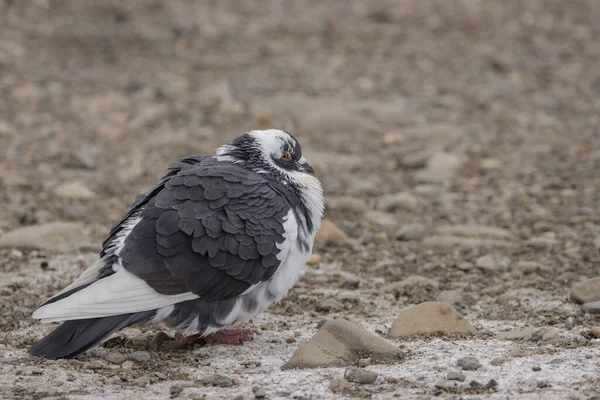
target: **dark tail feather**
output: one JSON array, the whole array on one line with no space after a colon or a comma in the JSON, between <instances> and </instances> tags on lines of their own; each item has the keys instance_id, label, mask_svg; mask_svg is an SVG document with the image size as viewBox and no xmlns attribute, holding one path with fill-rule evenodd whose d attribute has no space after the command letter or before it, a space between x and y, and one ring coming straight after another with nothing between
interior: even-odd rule
<instances>
[{"instance_id":1,"label":"dark tail feather","mask_svg":"<svg viewBox=\"0 0 600 400\"><path fill-rule=\"evenodd\" d=\"M118 315L114 316L90 319L72 320L64 322L49 334L32 345L28 350L31 355L53 359L74 357L90 348L107 336L126 327L142 321L146 321L155 316L155 311L146 311L146 312Z\"/></svg>"}]
</instances>

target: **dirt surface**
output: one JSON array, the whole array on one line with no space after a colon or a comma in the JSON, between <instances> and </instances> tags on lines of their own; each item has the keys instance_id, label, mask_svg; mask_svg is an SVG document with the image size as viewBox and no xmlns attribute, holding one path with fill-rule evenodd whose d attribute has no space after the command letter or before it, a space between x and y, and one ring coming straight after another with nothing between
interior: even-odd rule
<instances>
[{"instance_id":1,"label":"dirt surface","mask_svg":"<svg viewBox=\"0 0 600 400\"><path fill-rule=\"evenodd\" d=\"M0 251L0 397L8 399L71 398L253 398L392 398L421 399L435 397L538 399L590 399L600 395L600 339L593 339L592 327L600 325L600 314L585 313L567 298L572 284L600 274L600 35L600 4L596 1L338 1L103 1L1 1L0 10L0 238L18 228L58 221L79 223L77 242L88 242L73 253L7 248ZM53 362L28 357L26 347L53 327L35 323L29 316L41 301L67 284L98 257L93 252L135 196L149 187L170 163L187 154L212 153L217 146L247 130L271 127L287 128L298 136L326 191L327 215L348 237L315 246L320 260L310 267L284 301L245 326L258 330L255 340L242 346L208 345L200 348L151 351L151 360L114 365L104 360L111 350L130 355L161 327L137 327L120 333L112 349L99 346L74 360ZM476 338L422 337L391 341L409 352L403 363L368 367L381 375L375 384L340 384L344 368L281 371L299 343L310 338L322 318L343 317L384 336L400 309L438 297L453 304L481 333ZM475 356L483 367L470 371L460 389L435 387L466 356ZM494 335L519 328L543 329L520 343L498 339ZM214 373L226 376L232 387L209 387L195 382ZM492 358L509 357L503 365L490 365ZM415 274L430 279L412 278L405 284L393 284Z\"/></svg>"}]
</instances>

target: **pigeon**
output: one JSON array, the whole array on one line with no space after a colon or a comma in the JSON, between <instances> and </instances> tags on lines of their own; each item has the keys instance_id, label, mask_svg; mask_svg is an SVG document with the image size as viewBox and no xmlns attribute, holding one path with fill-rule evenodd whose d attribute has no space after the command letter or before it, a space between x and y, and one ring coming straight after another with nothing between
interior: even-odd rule
<instances>
[{"instance_id":1,"label":"pigeon","mask_svg":"<svg viewBox=\"0 0 600 400\"><path fill-rule=\"evenodd\" d=\"M218 333L231 334L226 328L263 312L272 304L281 300L296 282L312 251L314 240L324 212L324 200L322 187L311 166L303 156L300 144L293 135L283 130L271 129L250 131L217 149L214 156L191 155L169 166L165 175L146 193L137 197L123 217L112 229L103 244L99 259L71 284L42 304L33 314L33 318L45 323L62 322L55 330L28 348L31 355L53 359L73 357L84 352L111 334L136 323L161 322L181 332L207 338Z\"/></svg>"}]
</instances>

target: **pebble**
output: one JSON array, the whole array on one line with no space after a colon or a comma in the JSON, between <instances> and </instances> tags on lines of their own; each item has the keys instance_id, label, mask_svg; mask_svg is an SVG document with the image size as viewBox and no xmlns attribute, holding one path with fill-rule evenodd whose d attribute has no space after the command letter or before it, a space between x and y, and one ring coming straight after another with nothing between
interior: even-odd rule
<instances>
[{"instance_id":1,"label":"pebble","mask_svg":"<svg viewBox=\"0 0 600 400\"><path fill-rule=\"evenodd\" d=\"M188 399L193 400L205 400L205 396L199 393L192 393L188 395Z\"/></svg>"},{"instance_id":2,"label":"pebble","mask_svg":"<svg viewBox=\"0 0 600 400\"><path fill-rule=\"evenodd\" d=\"M260 399L262 399L266 397L267 395L266 390L263 388L258 388L254 393L255 398Z\"/></svg>"},{"instance_id":3,"label":"pebble","mask_svg":"<svg viewBox=\"0 0 600 400\"><path fill-rule=\"evenodd\" d=\"M456 365L462 368L462 370L469 371L473 371L478 369L482 366L481 365L477 359L473 357L466 357L458 359Z\"/></svg>"},{"instance_id":4,"label":"pebble","mask_svg":"<svg viewBox=\"0 0 600 400\"><path fill-rule=\"evenodd\" d=\"M307 262L308 265L313 266L319 263L320 261L320 256L317 254L311 254Z\"/></svg>"},{"instance_id":5,"label":"pebble","mask_svg":"<svg viewBox=\"0 0 600 400\"><path fill-rule=\"evenodd\" d=\"M592 326L591 332L592 336L596 338L600 338L600 326L594 326L593 328Z\"/></svg>"},{"instance_id":6,"label":"pebble","mask_svg":"<svg viewBox=\"0 0 600 400\"><path fill-rule=\"evenodd\" d=\"M450 153L443 152L439 152L432 155L427 162L426 169L416 172L415 177L418 182L433 183L443 183L452 180L456 175L458 170L462 163L461 157Z\"/></svg>"},{"instance_id":7,"label":"pebble","mask_svg":"<svg viewBox=\"0 0 600 400\"><path fill-rule=\"evenodd\" d=\"M105 368L105 364L102 361L98 360L92 360L84 364L86 369L96 370Z\"/></svg>"},{"instance_id":8,"label":"pebble","mask_svg":"<svg viewBox=\"0 0 600 400\"><path fill-rule=\"evenodd\" d=\"M532 341L534 337L539 333L539 329L531 329L528 328L524 329L518 329L513 331L503 332L496 335L496 338L500 340L511 340L528 341Z\"/></svg>"},{"instance_id":9,"label":"pebble","mask_svg":"<svg viewBox=\"0 0 600 400\"><path fill-rule=\"evenodd\" d=\"M117 351L112 351L105 356L105 360L112 364L113 364L119 365L126 361L126 356L121 353Z\"/></svg>"},{"instance_id":10,"label":"pebble","mask_svg":"<svg viewBox=\"0 0 600 400\"><path fill-rule=\"evenodd\" d=\"M27 248L52 251L55 252L66 252L75 250L91 241L80 224L63 222L54 222L52 223L22 227L6 233L0 237L0 248Z\"/></svg>"},{"instance_id":11,"label":"pebble","mask_svg":"<svg viewBox=\"0 0 600 400\"><path fill-rule=\"evenodd\" d=\"M374 210L368 210L364 215L364 219L379 227L379 228L393 230L391 229L396 229L398 224L398 220L395 215L390 213Z\"/></svg>"},{"instance_id":12,"label":"pebble","mask_svg":"<svg viewBox=\"0 0 600 400\"><path fill-rule=\"evenodd\" d=\"M170 392L171 397L176 397L183 392L184 388L183 385L179 384L174 384L176 385L172 385L169 390Z\"/></svg>"},{"instance_id":13,"label":"pebble","mask_svg":"<svg viewBox=\"0 0 600 400\"><path fill-rule=\"evenodd\" d=\"M124 369L133 369L134 365L133 361L127 360L121 364L121 367Z\"/></svg>"},{"instance_id":14,"label":"pebble","mask_svg":"<svg viewBox=\"0 0 600 400\"><path fill-rule=\"evenodd\" d=\"M463 373L459 372L451 371L450 373L449 371L446 377L447 380L451 380L458 381L462 382L466 380L466 376Z\"/></svg>"},{"instance_id":15,"label":"pebble","mask_svg":"<svg viewBox=\"0 0 600 400\"><path fill-rule=\"evenodd\" d=\"M492 272L497 271L504 270L510 265L510 260L506 257L497 256L489 254L478 258L475 264L479 269Z\"/></svg>"},{"instance_id":16,"label":"pebble","mask_svg":"<svg viewBox=\"0 0 600 400\"><path fill-rule=\"evenodd\" d=\"M202 378L195 381L196 384L205 386L226 387L230 387L234 386L234 381L227 377L220 375L214 374L216 375L210 375Z\"/></svg>"},{"instance_id":17,"label":"pebble","mask_svg":"<svg viewBox=\"0 0 600 400\"><path fill-rule=\"evenodd\" d=\"M580 303L586 303L600 301L600 276L592 278L583 280L578 282L573 285L570 292L570 296L571 300Z\"/></svg>"},{"instance_id":18,"label":"pebble","mask_svg":"<svg viewBox=\"0 0 600 400\"><path fill-rule=\"evenodd\" d=\"M541 367L538 365L534 365L533 367L532 365L532 370L536 372L537 372L541 371Z\"/></svg>"},{"instance_id":19,"label":"pebble","mask_svg":"<svg viewBox=\"0 0 600 400\"><path fill-rule=\"evenodd\" d=\"M369 358L365 358L367 359L363 359L359 360L358 365L360 368L364 368L369 366L372 365L372 360Z\"/></svg>"},{"instance_id":20,"label":"pebble","mask_svg":"<svg viewBox=\"0 0 600 400\"><path fill-rule=\"evenodd\" d=\"M128 356L129 360L139 363L145 363L151 360L151 355L149 352L145 351L135 351L135 352L131 354Z\"/></svg>"},{"instance_id":21,"label":"pebble","mask_svg":"<svg viewBox=\"0 0 600 400\"><path fill-rule=\"evenodd\" d=\"M511 347L509 350L509 355L514 358L523 357L527 355L527 352L521 348L517 347Z\"/></svg>"},{"instance_id":22,"label":"pebble","mask_svg":"<svg viewBox=\"0 0 600 400\"><path fill-rule=\"evenodd\" d=\"M353 367L348 367L345 371L344 378L350 382L362 384L372 384L377 380L378 374L374 372L367 370L363 368Z\"/></svg>"},{"instance_id":23,"label":"pebble","mask_svg":"<svg viewBox=\"0 0 600 400\"><path fill-rule=\"evenodd\" d=\"M337 243L337 244L347 242L347 235L332 221L327 219L323 219L320 227L316 235L315 242L324 244Z\"/></svg>"},{"instance_id":24,"label":"pebble","mask_svg":"<svg viewBox=\"0 0 600 400\"><path fill-rule=\"evenodd\" d=\"M582 308L583 311L591 313L600 313L600 301L596 301L592 302L589 302L584 304Z\"/></svg>"},{"instance_id":25,"label":"pebble","mask_svg":"<svg viewBox=\"0 0 600 400\"><path fill-rule=\"evenodd\" d=\"M494 357L490 362L491 365L493 366L497 366L501 365L505 363L509 360L507 357Z\"/></svg>"},{"instance_id":26,"label":"pebble","mask_svg":"<svg viewBox=\"0 0 600 400\"><path fill-rule=\"evenodd\" d=\"M452 390L458 388L459 384L455 381L449 380L444 380L436 383L434 386L436 388L447 392Z\"/></svg>"},{"instance_id":27,"label":"pebble","mask_svg":"<svg viewBox=\"0 0 600 400\"><path fill-rule=\"evenodd\" d=\"M82 183L74 181L72 182L65 182L55 187L53 191L56 196L68 199L79 200L86 200L94 198L96 196L95 193Z\"/></svg>"},{"instance_id":28,"label":"pebble","mask_svg":"<svg viewBox=\"0 0 600 400\"><path fill-rule=\"evenodd\" d=\"M426 233L424 226L417 224L413 224L409 225L405 225L400 228L396 233L395 237L399 240L410 241L415 241L423 239Z\"/></svg>"},{"instance_id":29,"label":"pebble","mask_svg":"<svg viewBox=\"0 0 600 400\"><path fill-rule=\"evenodd\" d=\"M449 304L438 302L424 302L401 312L394 321L389 332L390 338L402 338L417 334L427 334L436 332L451 333L476 333L475 328Z\"/></svg>"},{"instance_id":30,"label":"pebble","mask_svg":"<svg viewBox=\"0 0 600 400\"><path fill-rule=\"evenodd\" d=\"M330 382L329 387L332 392L338 394L342 394L346 391L350 389L351 387L350 383L345 379L341 378L334 378L330 380Z\"/></svg>"},{"instance_id":31,"label":"pebble","mask_svg":"<svg viewBox=\"0 0 600 400\"><path fill-rule=\"evenodd\" d=\"M161 348L161 347L165 342L169 342L173 340L169 335L162 331L158 331L152 338L148 343L148 348L151 350L157 350Z\"/></svg>"},{"instance_id":32,"label":"pebble","mask_svg":"<svg viewBox=\"0 0 600 400\"><path fill-rule=\"evenodd\" d=\"M282 366L283 370L302 368L312 368L336 366L347 366L352 365L369 353L372 362L398 361L402 356L402 351L392 344L351 322L341 319L335 319L324 322L315 335L307 342L300 345L287 363Z\"/></svg>"},{"instance_id":33,"label":"pebble","mask_svg":"<svg viewBox=\"0 0 600 400\"><path fill-rule=\"evenodd\" d=\"M390 194L386 194L379 197L376 208L383 211L392 212L399 210L414 211L419 205L419 201L416 197L409 193L405 192L399 192L401 193Z\"/></svg>"},{"instance_id":34,"label":"pebble","mask_svg":"<svg viewBox=\"0 0 600 400\"><path fill-rule=\"evenodd\" d=\"M544 342L548 342L556 339L560 337L560 336L559 332L553 329L551 329L543 328L541 332L539 333L542 333L542 338L540 339Z\"/></svg>"}]
</instances>

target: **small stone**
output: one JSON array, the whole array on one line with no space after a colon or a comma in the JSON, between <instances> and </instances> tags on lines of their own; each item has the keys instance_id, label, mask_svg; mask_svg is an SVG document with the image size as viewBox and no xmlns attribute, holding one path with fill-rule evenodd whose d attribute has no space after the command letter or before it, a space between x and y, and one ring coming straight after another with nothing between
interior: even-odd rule
<instances>
[{"instance_id":1,"label":"small stone","mask_svg":"<svg viewBox=\"0 0 600 400\"><path fill-rule=\"evenodd\" d=\"M199 393L191 393L188 395L188 399L193 400L205 400L205 396Z\"/></svg>"},{"instance_id":2,"label":"small stone","mask_svg":"<svg viewBox=\"0 0 600 400\"><path fill-rule=\"evenodd\" d=\"M105 360L112 364L120 365L121 364L126 361L126 356L121 353L117 351L111 351L105 358Z\"/></svg>"},{"instance_id":3,"label":"small stone","mask_svg":"<svg viewBox=\"0 0 600 400\"><path fill-rule=\"evenodd\" d=\"M462 373L460 372L450 371L452 372L448 372L446 379L449 380L453 381L458 381L462 382L466 380L466 376Z\"/></svg>"},{"instance_id":4,"label":"small stone","mask_svg":"<svg viewBox=\"0 0 600 400\"><path fill-rule=\"evenodd\" d=\"M556 339L560 337L560 333L553 329L544 329L542 333L542 338L540 339L544 342L549 342Z\"/></svg>"},{"instance_id":5,"label":"small stone","mask_svg":"<svg viewBox=\"0 0 600 400\"><path fill-rule=\"evenodd\" d=\"M340 378L334 378L330 380L330 382L329 387L332 392L338 394L342 394L346 391L350 389L351 385L350 384L346 379Z\"/></svg>"},{"instance_id":6,"label":"small stone","mask_svg":"<svg viewBox=\"0 0 600 400\"><path fill-rule=\"evenodd\" d=\"M396 229L398 224L398 218L393 214L389 213L375 210L368 210L364 215L364 219L382 229L391 230Z\"/></svg>"},{"instance_id":7,"label":"small stone","mask_svg":"<svg viewBox=\"0 0 600 400\"><path fill-rule=\"evenodd\" d=\"M388 383L393 384L398 383L398 379L394 377L389 377L389 376L385 378L385 381Z\"/></svg>"},{"instance_id":8,"label":"small stone","mask_svg":"<svg viewBox=\"0 0 600 400\"><path fill-rule=\"evenodd\" d=\"M486 385L485 384L485 388L489 389L496 388L498 386L498 382L494 379L490 379Z\"/></svg>"},{"instance_id":9,"label":"small stone","mask_svg":"<svg viewBox=\"0 0 600 400\"><path fill-rule=\"evenodd\" d=\"M317 233L315 240L316 242L325 244L330 243L344 243L347 239L347 235L338 227L332 221L327 219L323 219L320 227Z\"/></svg>"},{"instance_id":10,"label":"small stone","mask_svg":"<svg viewBox=\"0 0 600 400\"><path fill-rule=\"evenodd\" d=\"M183 392L184 388L183 385L179 384L175 384L170 387L170 393L171 397L176 397Z\"/></svg>"},{"instance_id":11,"label":"small stone","mask_svg":"<svg viewBox=\"0 0 600 400\"><path fill-rule=\"evenodd\" d=\"M234 386L233 380L224 376L220 375L212 375L196 380L195 383L199 385L207 386L226 387L230 387Z\"/></svg>"},{"instance_id":12,"label":"small stone","mask_svg":"<svg viewBox=\"0 0 600 400\"><path fill-rule=\"evenodd\" d=\"M586 279L576 283L572 287L570 293L570 298L574 301L580 303L587 303L591 302L600 301L600 276L594 278Z\"/></svg>"},{"instance_id":13,"label":"small stone","mask_svg":"<svg viewBox=\"0 0 600 400\"><path fill-rule=\"evenodd\" d=\"M372 360L369 358L365 358L367 359L363 359L359 360L358 365L360 368L364 368L369 366L372 364Z\"/></svg>"},{"instance_id":14,"label":"small stone","mask_svg":"<svg viewBox=\"0 0 600 400\"><path fill-rule=\"evenodd\" d=\"M66 182L61 184L54 189L54 194L59 197L70 199L79 200L86 200L94 198L96 196L95 193L88 188L81 182Z\"/></svg>"},{"instance_id":15,"label":"small stone","mask_svg":"<svg viewBox=\"0 0 600 400\"><path fill-rule=\"evenodd\" d=\"M161 348L161 347L165 342L169 342L173 340L169 335L162 331L158 331L149 342L148 344L148 348L155 351Z\"/></svg>"},{"instance_id":16,"label":"small stone","mask_svg":"<svg viewBox=\"0 0 600 400\"><path fill-rule=\"evenodd\" d=\"M469 371L473 371L478 369L482 366L481 365L477 359L473 357L465 357L458 360L457 361L456 365L462 368L462 370Z\"/></svg>"},{"instance_id":17,"label":"small stone","mask_svg":"<svg viewBox=\"0 0 600 400\"><path fill-rule=\"evenodd\" d=\"M301 344L288 362L281 369L286 370L300 368L336 367L352 365L368 353L373 362L379 362L396 361L402 357L402 353L397 347L351 322L341 319L335 319L324 322L317 332L308 342Z\"/></svg>"},{"instance_id":18,"label":"small stone","mask_svg":"<svg viewBox=\"0 0 600 400\"><path fill-rule=\"evenodd\" d=\"M316 305L315 310L321 312L326 312L343 310L344 308L343 304L333 298L329 297Z\"/></svg>"},{"instance_id":19,"label":"small stone","mask_svg":"<svg viewBox=\"0 0 600 400\"><path fill-rule=\"evenodd\" d=\"M586 312L591 313L597 314L600 313L600 301L593 301L595 302L590 302L586 303L582 306L582 310Z\"/></svg>"},{"instance_id":20,"label":"small stone","mask_svg":"<svg viewBox=\"0 0 600 400\"><path fill-rule=\"evenodd\" d=\"M459 384L455 381L447 380L437 382L434 386L435 388L448 392L452 391L454 389L458 388Z\"/></svg>"},{"instance_id":21,"label":"small stone","mask_svg":"<svg viewBox=\"0 0 600 400\"><path fill-rule=\"evenodd\" d=\"M31 375L38 376L43 374L43 370L38 368L35 368L30 371Z\"/></svg>"},{"instance_id":22,"label":"small stone","mask_svg":"<svg viewBox=\"0 0 600 400\"><path fill-rule=\"evenodd\" d=\"M469 383L470 387L475 388L479 388L483 386L482 384L475 380L473 380Z\"/></svg>"},{"instance_id":23,"label":"small stone","mask_svg":"<svg viewBox=\"0 0 600 400\"><path fill-rule=\"evenodd\" d=\"M316 254L311 254L307 262L308 265L313 266L319 263L320 261L320 256Z\"/></svg>"},{"instance_id":24,"label":"small stone","mask_svg":"<svg viewBox=\"0 0 600 400\"><path fill-rule=\"evenodd\" d=\"M419 334L427 334L436 332L451 333L476 333L475 328L449 304L438 302L424 302L401 312L397 318L395 319L389 332L389 336L393 338L401 338Z\"/></svg>"},{"instance_id":25,"label":"small stone","mask_svg":"<svg viewBox=\"0 0 600 400\"><path fill-rule=\"evenodd\" d=\"M533 365L532 368L533 371L537 372L541 371L542 368L538 365Z\"/></svg>"},{"instance_id":26,"label":"small stone","mask_svg":"<svg viewBox=\"0 0 600 400\"><path fill-rule=\"evenodd\" d=\"M121 367L124 369L133 369L134 365L135 365L132 361L128 360L121 364Z\"/></svg>"},{"instance_id":27,"label":"small stone","mask_svg":"<svg viewBox=\"0 0 600 400\"><path fill-rule=\"evenodd\" d=\"M377 209L384 211L391 212L398 210L398 209L410 211L414 210L419 206L419 201L416 197L409 193L403 192L399 193L382 195L377 201Z\"/></svg>"},{"instance_id":28,"label":"small stone","mask_svg":"<svg viewBox=\"0 0 600 400\"><path fill-rule=\"evenodd\" d=\"M537 387L540 388L546 388L551 387L551 385L547 380L543 379L544 380L538 380L537 383Z\"/></svg>"},{"instance_id":29,"label":"small stone","mask_svg":"<svg viewBox=\"0 0 600 400\"><path fill-rule=\"evenodd\" d=\"M436 183L442 183L447 182L453 179L462 163L462 161L460 157L450 153L440 152L432 155L427 162L427 165L425 169L416 173L415 177L419 182Z\"/></svg>"},{"instance_id":30,"label":"small stone","mask_svg":"<svg viewBox=\"0 0 600 400\"><path fill-rule=\"evenodd\" d=\"M527 355L527 352L521 348L517 347L513 347L509 349L509 355L512 357L516 358L523 357Z\"/></svg>"},{"instance_id":31,"label":"small stone","mask_svg":"<svg viewBox=\"0 0 600 400\"><path fill-rule=\"evenodd\" d=\"M133 361L139 363L145 363L151 360L151 355L149 352L145 351L135 351L134 353L130 354L128 358Z\"/></svg>"},{"instance_id":32,"label":"small stone","mask_svg":"<svg viewBox=\"0 0 600 400\"><path fill-rule=\"evenodd\" d=\"M91 360L85 364L85 367L86 369L97 370L105 368L105 364L102 361L98 360Z\"/></svg>"},{"instance_id":33,"label":"small stone","mask_svg":"<svg viewBox=\"0 0 600 400\"><path fill-rule=\"evenodd\" d=\"M256 399L262 399L266 397L267 395L266 391L264 388L260 388L254 392L254 395Z\"/></svg>"},{"instance_id":34,"label":"small stone","mask_svg":"<svg viewBox=\"0 0 600 400\"><path fill-rule=\"evenodd\" d=\"M600 338L600 326L593 326L591 330L591 335L596 338Z\"/></svg>"},{"instance_id":35,"label":"small stone","mask_svg":"<svg viewBox=\"0 0 600 400\"><path fill-rule=\"evenodd\" d=\"M361 368L352 367L348 367L345 371L344 378L350 382L362 384L372 384L377 380L378 374L374 372Z\"/></svg>"},{"instance_id":36,"label":"small stone","mask_svg":"<svg viewBox=\"0 0 600 400\"><path fill-rule=\"evenodd\" d=\"M507 362L509 359L505 357L494 357L490 362L491 365L494 366L498 366L503 364Z\"/></svg>"},{"instance_id":37,"label":"small stone","mask_svg":"<svg viewBox=\"0 0 600 400\"><path fill-rule=\"evenodd\" d=\"M400 240L409 241L414 241L421 240L425 235L425 228L421 225L415 224L410 225L405 225L400 228L396 233L396 238Z\"/></svg>"},{"instance_id":38,"label":"small stone","mask_svg":"<svg viewBox=\"0 0 600 400\"><path fill-rule=\"evenodd\" d=\"M500 340L512 340L527 341L531 341L532 337L539 331L536 329L518 329L506 332L502 332L496 335L496 338Z\"/></svg>"},{"instance_id":39,"label":"small stone","mask_svg":"<svg viewBox=\"0 0 600 400\"><path fill-rule=\"evenodd\" d=\"M510 263L510 260L506 257L501 257L487 254L477 259L475 264L479 268L483 270L492 272L506 269Z\"/></svg>"}]
</instances>

